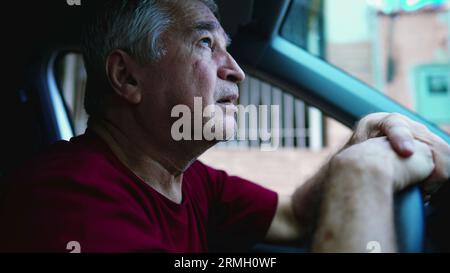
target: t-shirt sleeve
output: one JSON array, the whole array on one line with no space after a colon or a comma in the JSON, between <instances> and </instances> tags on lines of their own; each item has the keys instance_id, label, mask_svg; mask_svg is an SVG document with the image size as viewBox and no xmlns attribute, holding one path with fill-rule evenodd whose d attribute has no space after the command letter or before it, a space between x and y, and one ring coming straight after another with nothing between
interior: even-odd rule
<instances>
[{"instance_id":1,"label":"t-shirt sleeve","mask_svg":"<svg viewBox=\"0 0 450 273\"><path fill-rule=\"evenodd\" d=\"M269 228L275 214L278 200L277 193L245 179L235 176L230 176L226 172L203 165L206 169L212 196L209 213L209 246L211 251L245 251L263 240Z\"/></svg>"}]
</instances>

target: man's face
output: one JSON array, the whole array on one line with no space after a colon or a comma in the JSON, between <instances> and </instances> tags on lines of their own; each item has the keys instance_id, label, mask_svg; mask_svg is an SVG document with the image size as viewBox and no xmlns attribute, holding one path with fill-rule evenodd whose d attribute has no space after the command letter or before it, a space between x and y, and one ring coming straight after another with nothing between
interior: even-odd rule
<instances>
[{"instance_id":1,"label":"man's face","mask_svg":"<svg viewBox=\"0 0 450 273\"><path fill-rule=\"evenodd\" d=\"M214 105L221 109L224 115L221 121L224 126L224 135L234 134L236 123L234 116L236 102L238 98L238 83L244 80L245 75L226 49L230 40L218 21L211 11L202 3L195 1L184 1L182 14L174 27L163 36L165 54L156 65L148 65L143 71L149 75L143 75L142 80L144 96L144 100L141 107L146 115L155 117L156 114L159 119L151 118L153 122L152 126L167 128L167 124L154 124L169 122L163 116L170 117L171 110L176 105L187 105L191 110L193 119L194 113L194 97L201 98L204 109L208 105ZM203 118L204 125L210 118ZM194 123L191 128L194 130ZM172 123L174 119L169 119Z\"/></svg>"}]
</instances>

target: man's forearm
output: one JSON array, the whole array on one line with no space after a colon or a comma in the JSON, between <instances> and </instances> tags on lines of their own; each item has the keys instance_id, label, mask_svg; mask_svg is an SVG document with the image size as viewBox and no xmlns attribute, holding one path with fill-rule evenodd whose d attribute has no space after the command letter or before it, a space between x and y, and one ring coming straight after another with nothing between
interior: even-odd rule
<instances>
[{"instance_id":1,"label":"man's forearm","mask_svg":"<svg viewBox=\"0 0 450 273\"><path fill-rule=\"evenodd\" d=\"M319 172L296 189L292 196L287 196L279 195L279 201L277 207L276 212L265 238L267 243L305 245L311 242L311 237L317 217L317 213L320 201L321 191L321 186L324 180L325 181L327 165L325 165Z\"/></svg>"},{"instance_id":2,"label":"man's forearm","mask_svg":"<svg viewBox=\"0 0 450 273\"><path fill-rule=\"evenodd\" d=\"M296 190L292 196L292 201L293 211L298 223L301 228L301 241L306 242L310 242L314 230L317 223L320 204L323 193L323 183L327 180L329 167L329 162L324 165L321 168L315 175L310 178L299 187Z\"/></svg>"},{"instance_id":3,"label":"man's forearm","mask_svg":"<svg viewBox=\"0 0 450 273\"><path fill-rule=\"evenodd\" d=\"M368 243L374 241L379 243L382 252L395 252L396 250L393 222L393 188L381 171L371 171L355 166L351 168L336 163L331 165L326 180L323 184L323 198L320 206L318 220L312 244L312 251L317 252L366 252Z\"/></svg>"}]
</instances>

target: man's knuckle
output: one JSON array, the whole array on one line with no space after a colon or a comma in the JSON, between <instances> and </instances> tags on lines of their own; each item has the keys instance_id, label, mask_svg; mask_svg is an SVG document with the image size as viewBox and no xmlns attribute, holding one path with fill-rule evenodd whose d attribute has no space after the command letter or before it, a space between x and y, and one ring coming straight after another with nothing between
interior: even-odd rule
<instances>
[{"instance_id":1,"label":"man's knuckle","mask_svg":"<svg viewBox=\"0 0 450 273\"><path fill-rule=\"evenodd\" d=\"M389 114L388 117L388 118L402 120L402 121L406 121L407 119L408 118L403 115L397 112L393 112Z\"/></svg>"},{"instance_id":2,"label":"man's knuckle","mask_svg":"<svg viewBox=\"0 0 450 273\"><path fill-rule=\"evenodd\" d=\"M397 113L393 112L395 113L390 113L387 118L392 121L397 123L408 124L408 118L401 114Z\"/></svg>"},{"instance_id":3,"label":"man's knuckle","mask_svg":"<svg viewBox=\"0 0 450 273\"><path fill-rule=\"evenodd\" d=\"M381 123L382 128L386 129L384 130L389 130L397 132L407 133L411 134L411 127L408 121L405 117L401 115L396 113L392 113L384 119Z\"/></svg>"},{"instance_id":4,"label":"man's knuckle","mask_svg":"<svg viewBox=\"0 0 450 273\"><path fill-rule=\"evenodd\" d=\"M417 122L415 122L414 126L419 132L423 132L428 133L430 132L428 128L428 127L421 123Z\"/></svg>"},{"instance_id":5,"label":"man's knuckle","mask_svg":"<svg viewBox=\"0 0 450 273\"><path fill-rule=\"evenodd\" d=\"M356 127L357 128L362 128L366 127L366 125L370 119L370 117L368 116L366 116L364 117L357 122Z\"/></svg>"},{"instance_id":6,"label":"man's knuckle","mask_svg":"<svg viewBox=\"0 0 450 273\"><path fill-rule=\"evenodd\" d=\"M375 121L380 120L384 118L388 115L388 113L382 112L377 112L375 113L371 113L364 117L363 119L366 121Z\"/></svg>"}]
</instances>

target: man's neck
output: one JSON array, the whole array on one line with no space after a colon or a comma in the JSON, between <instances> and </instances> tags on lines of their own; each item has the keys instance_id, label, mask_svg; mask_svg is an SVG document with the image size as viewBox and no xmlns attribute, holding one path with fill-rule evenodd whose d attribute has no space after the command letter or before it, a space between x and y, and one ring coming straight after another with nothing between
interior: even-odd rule
<instances>
[{"instance_id":1,"label":"man's neck","mask_svg":"<svg viewBox=\"0 0 450 273\"><path fill-rule=\"evenodd\" d=\"M124 130L105 119L94 119L89 121L89 128L101 137L105 141L117 158L137 176L141 178L148 185L172 201L179 204L182 200L182 185L183 171L192 162L178 162L175 157L163 153L152 147L151 142L141 143L130 134L126 134Z\"/></svg>"}]
</instances>

